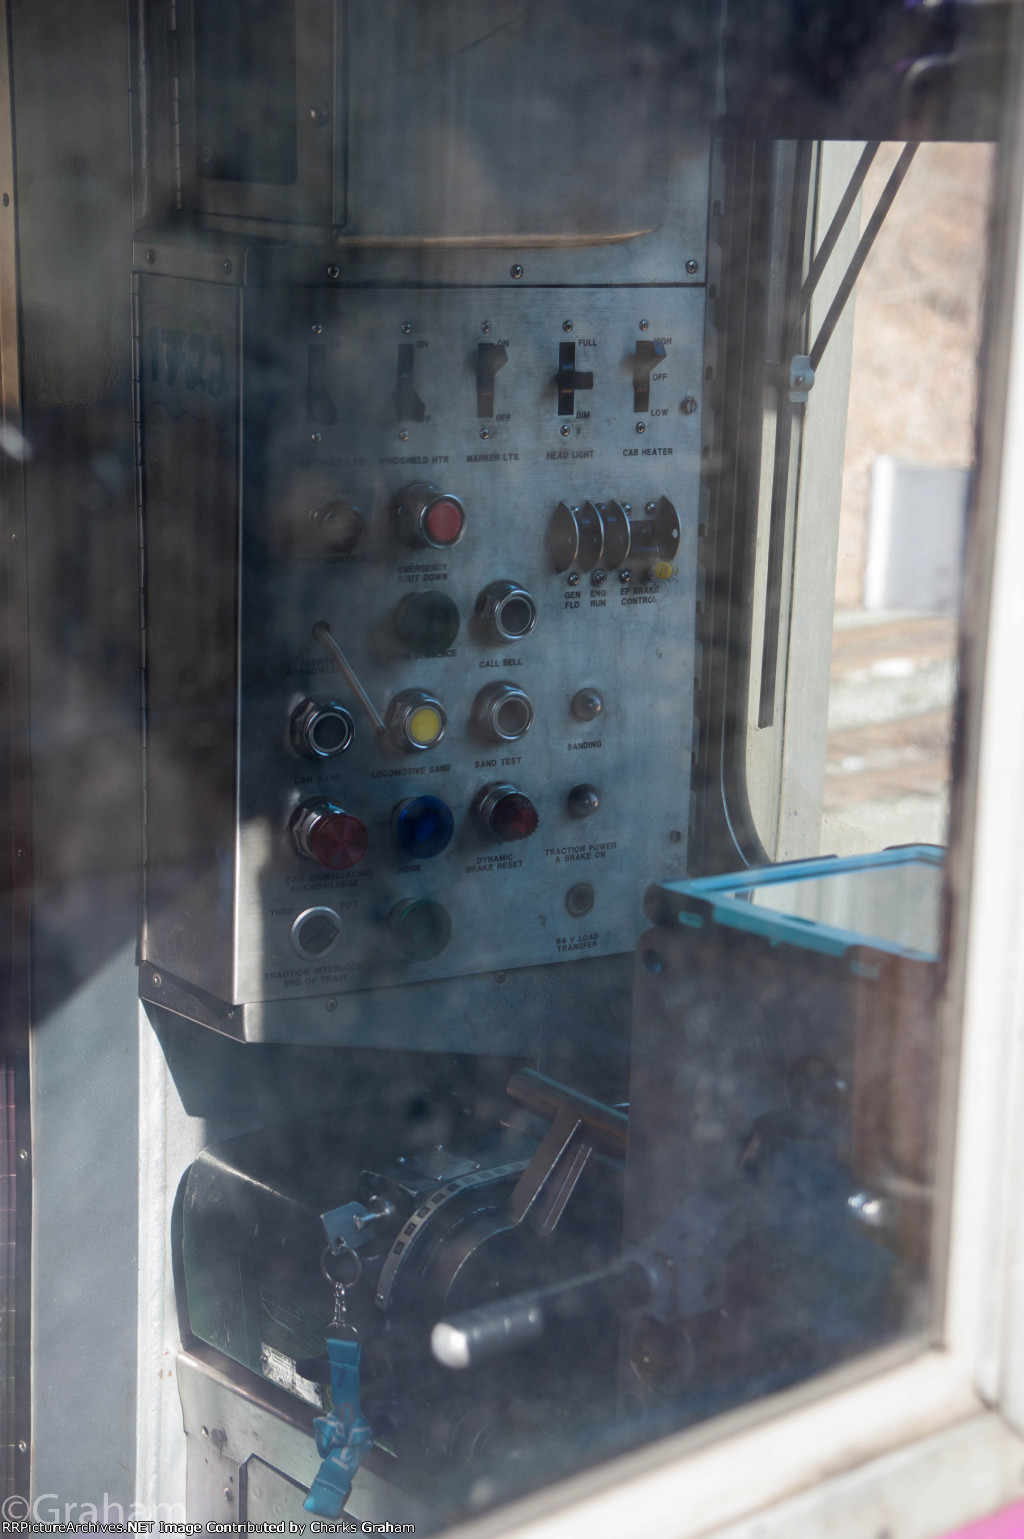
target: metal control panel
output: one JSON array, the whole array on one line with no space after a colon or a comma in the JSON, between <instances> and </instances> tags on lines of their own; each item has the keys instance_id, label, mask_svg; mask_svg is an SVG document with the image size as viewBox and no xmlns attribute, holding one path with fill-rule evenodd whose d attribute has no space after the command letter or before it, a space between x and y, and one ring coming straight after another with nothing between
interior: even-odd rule
<instances>
[{"instance_id":1,"label":"metal control panel","mask_svg":"<svg viewBox=\"0 0 1024 1539\"><path fill-rule=\"evenodd\" d=\"M146 962L223 1001L288 1000L628 952L642 930L644 888L683 867L689 817L700 481L704 287L695 285L607 289L241 289L147 276L139 287L149 592L150 848L152 852ZM186 753L156 642L170 631L208 679L202 740ZM184 516L208 554L200 584L233 568L190 637L182 581L160 580ZM166 819L197 817L188 799L207 797L205 846L168 860Z\"/></svg>"}]
</instances>

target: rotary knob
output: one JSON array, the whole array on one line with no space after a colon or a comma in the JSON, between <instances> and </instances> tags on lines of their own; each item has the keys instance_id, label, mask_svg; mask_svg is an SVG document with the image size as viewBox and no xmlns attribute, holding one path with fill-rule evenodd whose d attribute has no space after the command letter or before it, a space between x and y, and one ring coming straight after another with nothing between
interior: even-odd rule
<instances>
[{"instance_id":1,"label":"rotary knob","mask_svg":"<svg viewBox=\"0 0 1024 1539\"><path fill-rule=\"evenodd\" d=\"M297 853L331 870L346 870L356 865L366 853L368 842L367 826L335 803L323 797L302 803L293 814L290 827L293 846Z\"/></svg>"},{"instance_id":2,"label":"rotary knob","mask_svg":"<svg viewBox=\"0 0 1024 1539\"><path fill-rule=\"evenodd\" d=\"M495 782L487 785L479 792L473 803L473 812L479 827L490 838L498 842L517 842L533 835L539 826L539 814L530 799L511 783Z\"/></svg>"},{"instance_id":3,"label":"rotary knob","mask_svg":"<svg viewBox=\"0 0 1024 1539\"><path fill-rule=\"evenodd\" d=\"M457 544L464 533L466 518L465 510L459 499L427 483L416 483L405 488L395 499L394 512L399 535L407 544L446 550Z\"/></svg>"}]
</instances>

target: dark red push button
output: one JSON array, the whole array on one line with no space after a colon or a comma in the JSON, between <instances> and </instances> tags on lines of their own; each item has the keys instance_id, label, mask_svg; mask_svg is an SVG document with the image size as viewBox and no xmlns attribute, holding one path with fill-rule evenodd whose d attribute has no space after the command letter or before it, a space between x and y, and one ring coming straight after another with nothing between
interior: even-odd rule
<instances>
[{"instance_id":1,"label":"dark red push button","mask_svg":"<svg viewBox=\"0 0 1024 1539\"><path fill-rule=\"evenodd\" d=\"M430 542L435 546L441 548L455 544L461 537L465 523L465 515L459 503L447 497L442 497L431 504L427 509L424 516L424 530Z\"/></svg>"},{"instance_id":2,"label":"dark red push button","mask_svg":"<svg viewBox=\"0 0 1024 1539\"><path fill-rule=\"evenodd\" d=\"M291 821L292 842L297 852L331 870L346 870L356 865L365 855L368 844L368 834L365 825L338 805L324 798L302 803L296 810Z\"/></svg>"},{"instance_id":3,"label":"dark red push button","mask_svg":"<svg viewBox=\"0 0 1024 1539\"><path fill-rule=\"evenodd\" d=\"M495 782L484 787L474 800L473 811L481 831L490 838L502 842L515 842L532 836L539 826L539 815L531 800L511 783Z\"/></svg>"},{"instance_id":4,"label":"dark red push button","mask_svg":"<svg viewBox=\"0 0 1024 1539\"><path fill-rule=\"evenodd\" d=\"M502 797L495 806L491 816L492 827L497 837L503 842L512 842L529 837L537 830L539 819L536 809L526 796L517 792Z\"/></svg>"},{"instance_id":5,"label":"dark red push button","mask_svg":"<svg viewBox=\"0 0 1024 1539\"><path fill-rule=\"evenodd\" d=\"M314 859L329 869L344 870L356 865L367 852L368 836L365 824L343 811L324 815L309 834L309 846Z\"/></svg>"}]
</instances>

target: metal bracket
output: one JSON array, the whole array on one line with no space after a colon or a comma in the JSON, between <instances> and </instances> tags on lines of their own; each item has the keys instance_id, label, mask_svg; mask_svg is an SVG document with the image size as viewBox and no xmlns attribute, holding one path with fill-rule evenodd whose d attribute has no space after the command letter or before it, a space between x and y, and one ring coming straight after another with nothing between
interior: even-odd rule
<instances>
[{"instance_id":1,"label":"metal bracket","mask_svg":"<svg viewBox=\"0 0 1024 1539\"><path fill-rule=\"evenodd\" d=\"M798 354L792 357L789 364L788 393L789 401L794 404L806 403L809 392L815 383L815 372L811 365L810 356Z\"/></svg>"}]
</instances>

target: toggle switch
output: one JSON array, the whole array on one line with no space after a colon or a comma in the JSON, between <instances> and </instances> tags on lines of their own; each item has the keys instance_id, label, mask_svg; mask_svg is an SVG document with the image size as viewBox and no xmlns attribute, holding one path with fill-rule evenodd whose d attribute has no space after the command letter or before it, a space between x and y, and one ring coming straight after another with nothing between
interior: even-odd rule
<instances>
[{"instance_id":1,"label":"toggle switch","mask_svg":"<svg viewBox=\"0 0 1024 1539\"><path fill-rule=\"evenodd\" d=\"M477 418L492 418L494 414L495 375L508 363L507 350L503 345L494 343L478 343L476 375L477 383Z\"/></svg>"},{"instance_id":2,"label":"toggle switch","mask_svg":"<svg viewBox=\"0 0 1024 1539\"><path fill-rule=\"evenodd\" d=\"M575 412L575 404L574 395L576 390L589 390L593 388L594 377L592 372L579 371L576 367L576 345L573 341L559 344L559 366L555 377L558 395L557 415L562 416L572 416Z\"/></svg>"},{"instance_id":3,"label":"toggle switch","mask_svg":"<svg viewBox=\"0 0 1024 1539\"><path fill-rule=\"evenodd\" d=\"M635 413L647 413L650 408L650 376L656 364L664 360L666 356L665 346L660 342L648 340L640 340L636 342L634 355L631 361L634 399L633 409Z\"/></svg>"},{"instance_id":4,"label":"toggle switch","mask_svg":"<svg viewBox=\"0 0 1024 1539\"><path fill-rule=\"evenodd\" d=\"M400 343L397 348L395 409L397 421L423 422L426 413L424 403L414 389L414 365L416 349L413 343Z\"/></svg>"}]
</instances>

